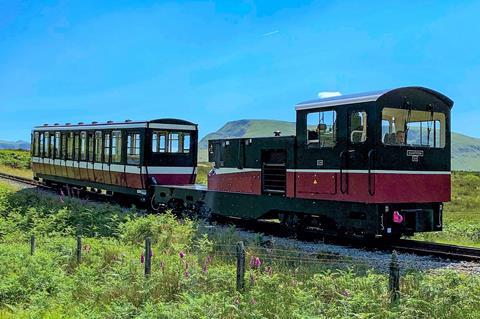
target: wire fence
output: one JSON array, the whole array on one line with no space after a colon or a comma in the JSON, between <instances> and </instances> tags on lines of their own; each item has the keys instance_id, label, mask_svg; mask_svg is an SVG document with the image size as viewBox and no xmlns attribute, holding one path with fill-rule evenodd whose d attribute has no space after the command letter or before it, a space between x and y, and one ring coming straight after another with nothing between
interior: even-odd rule
<instances>
[{"instance_id":1,"label":"wire fence","mask_svg":"<svg viewBox=\"0 0 480 319\"><path fill-rule=\"evenodd\" d=\"M323 267L330 266L360 267L371 268L372 258L358 258L345 257L335 253L324 252L308 255L293 249L271 248L255 246L246 246L242 240L235 245L229 244L224 244L214 245L215 251L209 258L223 259L227 262L235 262L236 268L236 289L241 292L245 289L246 274L247 270L254 270L263 271L267 273L272 272L272 265L276 268L293 269L297 269L301 266L307 266L313 272ZM394 251L388 264L389 282L389 290L392 304L398 302L400 295L400 266L396 252ZM146 237L144 244L143 252L141 255L141 260L145 277L149 277L152 272L152 260L153 254L151 237ZM81 236L76 236L75 259L77 264L81 264L83 260L83 255L89 245L84 245L83 241ZM30 238L30 253L33 257L37 248L37 239L33 234ZM385 263L385 258L378 258L378 262ZM179 256L183 258L182 251Z\"/></svg>"}]
</instances>

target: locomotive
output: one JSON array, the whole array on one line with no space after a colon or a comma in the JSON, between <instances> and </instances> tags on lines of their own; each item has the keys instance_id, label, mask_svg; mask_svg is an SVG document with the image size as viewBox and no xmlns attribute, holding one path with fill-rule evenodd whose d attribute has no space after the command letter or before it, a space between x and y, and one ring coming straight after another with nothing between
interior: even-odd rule
<instances>
[{"instance_id":1,"label":"locomotive","mask_svg":"<svg viewBox=\"0 0 480 319\"><path fill-rule=\"evenodd\" d=\"M59 185L74 185L99 192L129 194L150 201L154 210L172 209L177 212L187 212L205 218L218 215L251 220L266 219L278 220L291 230L314 228L327 234L393 238L416 233L442 230L443 203L450 200L450 154L450 112L454 102L441 93L422 87L404 87L388 90L310 100L296 104L296 135L283 137L279 131L270 137L248 138L233 138L210 140L208 145L209 161L213 166L208 175L208 186L195 184L197 157L198 134L197 125L186 121L169 119L141 122L36 127L32 137L32 161L35 178Z\"/></svg>"}]
</instances>

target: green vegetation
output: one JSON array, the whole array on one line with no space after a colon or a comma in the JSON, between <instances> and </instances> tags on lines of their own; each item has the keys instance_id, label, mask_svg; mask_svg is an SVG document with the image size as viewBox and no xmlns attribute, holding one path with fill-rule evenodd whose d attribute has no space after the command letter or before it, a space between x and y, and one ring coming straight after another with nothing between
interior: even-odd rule
<instances>
[{"instance_id":1,"label":"green vegetation","mask_svg":"<svg viewBox=\"0 0 480 319\"><path fill-rule=\"evenodd\" d=\"M441 232L428 233L416 235L415 239L424 239L430 241L480 247L480 173L466 172L452 172L452 201L444 204L444 230Z\"/></svg>"},{"instance_id":2,"label":"green vegetation","mask_svg":"<svg viewBox=\"0 0 480 319\"><path fill-rule=\"evenodd\" d=\"M328 263L325 258L311 258L277 247L273 247L274 254L259 245L260 237L247 243L247 262L257 256L261 262L248 267L245 290L241 293L235 291L235 273L234 244L241 236L232 228L211 230L200 223L186 219L178 220L170 214L141 216L133 209L125 209L114 205L92 203L28 189L18 190L0 183L0 304L0 318L268 318L399 318L474 318L480 316L480 277L446 270L434 270L422 273L410 271L402 277L401 285L402 295L400 304L390 306L388 291L388 276L359 267L345 268L353 262L330 255ZM142 264L143 242L145 236L152 237L152 273L148 278L144 277ZM74 234L83 234L82 264L76 262ZM37 235L37 248L34 255L30 256L28 240L31 233Z\"/></svg>"},{"instance_id":3,"label":"green vegetation","mask_svg":"<svg viewBox=\"0 0 480 319\"><path fill-rule=\"evenodd\" d=\"M23 177L32 178L30 152L21 150L0 150L0 172L6 173L11 175L15 175Z\"/></svg>"}]
</instances>

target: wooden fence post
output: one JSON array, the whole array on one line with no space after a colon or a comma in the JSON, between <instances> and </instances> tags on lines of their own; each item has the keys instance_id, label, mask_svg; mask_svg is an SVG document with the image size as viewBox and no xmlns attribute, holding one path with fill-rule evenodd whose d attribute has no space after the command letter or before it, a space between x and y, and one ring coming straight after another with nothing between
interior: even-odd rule
<instances>
[{"instance_id":1,"label":"wooden fence post","mask_svg":"<svg viewBox=\"0 0 480 319\"><path fill-rule=\"evenodd\" d=\"M244 289L245 283L245 251L243 241L239 241L241 242L238 242L236 247L237 263L237 276L236 285L237 291L241 291Z\"/></svg>"},{"instance_id":2,"label":"wooden fence post","mask_svg":"<svg viewBox=\"0 0 480 319\"><path fill-rule=\"evenodd\" d=\"M390 261L389 283L389 289L391 301L391 303L396 303L399 301L400 297L400 276L398 259L397 252L394 250L392 254L391 263Z\"/></svg>"},{"instance_id":3,"label":"wooden fence post","mask_svg":"<svg viewBox=\"0 0 480 319\"><path fill-rule=\"evenodd\" d=\"M147 277L150 275L151 271L151 256L152 258L151 249L151 238L149 237L148 236L145 240L145 251L144 255L145 265L145 276Z\"/></svg>"},{"instance_id":4,"label":"wooden fence post","mask_svg":"<svg viewBox=\"0 0 480 319\"><path fill-rule=\"evenodd\" d=\"M30 251L31 255L34 255L36 246L36 242L35 235L31 235L30 242L30 246L31 250Z\"/></svg>"},{"instance_id":5,"label":"wooden fence post","mask_svg":"<svg viewBox=\"0 0 480 319\"><path fill-rule=\"evenodd\" d=\"M82 255L82 240L80 235L78 235L77 238L77 242L76 253L77 263L79 264L81 263Z\"/></svg>"}]
</instances>

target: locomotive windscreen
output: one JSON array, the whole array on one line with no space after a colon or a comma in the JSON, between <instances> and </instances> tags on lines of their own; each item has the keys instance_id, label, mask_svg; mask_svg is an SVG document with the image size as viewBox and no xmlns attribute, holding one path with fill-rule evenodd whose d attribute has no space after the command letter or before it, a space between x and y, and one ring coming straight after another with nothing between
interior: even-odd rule
<instances>
[{"instance_id":1,"label":"locomotive windscreen","mask_svg":"<svg viewBox=\"0 0 480 319\"><path fill-rule=\"evenodd\" d=\"M445 114L440 112L425 111L408 109L384 108L382 112L382 142L387 145L404 145L422 147L444 148L445 144Z\"/></svg>"}]
</instances>

